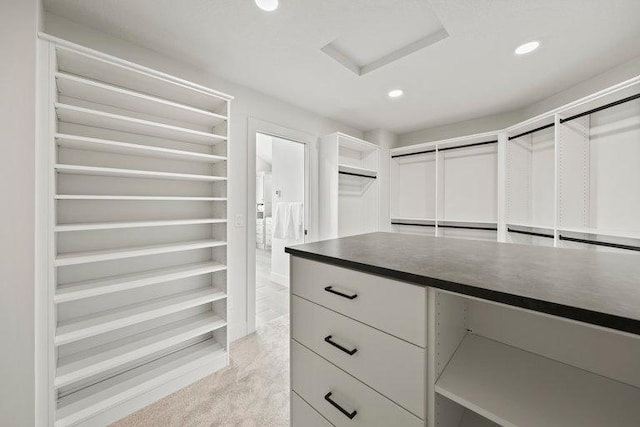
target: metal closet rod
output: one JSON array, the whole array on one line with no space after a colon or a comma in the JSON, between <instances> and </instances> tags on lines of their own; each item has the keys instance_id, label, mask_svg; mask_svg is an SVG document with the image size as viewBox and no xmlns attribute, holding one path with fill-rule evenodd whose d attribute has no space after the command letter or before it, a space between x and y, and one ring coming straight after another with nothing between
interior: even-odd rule
<instances>
[{"instance_id":1,"label":"metal closet rod","mask_svg":"<svg viewBox=\"0 0 640 427\"><path fill-rule=\"evenodd\" d=\"M440 148L439 147L438 151L444 151L453 150L471 147L484 145L497 143L499 140L493 140L489 141L481 142L477 143L473 143L459 146ZM436 152L436 149L430 149L430 150L394 155L391 156L391 158L410 156L416 155Z\"/></svg>"},{"instance_id":2,"label":"metal closet rod","mask_svg":"<svg viewBox=\"0 0 640 427\"><path fill-rule=\"evenodd\" d=\"M527 235L546 238L554 238L554 234L549 234L534 232L519 230L508 228L508 232L519 234Z\"/></svg>"},{"instance_id":3,"label":"metal closet rod","mask_svg":"<svg viewBox=\"0 0 640 427\"><path fill-rule=\"evenodd\" d=\"M640 98L640 93L633 95L623 99L616 101L610 103L584 112L566 118L560 119L560 123L564 123L584 116L616 106Z\"/></svg>"},{"instance_id":4,"label":"metal closet rod","mask_svg":"<svg viewBox=\"0 0 640 427\"><path fill-rule=\"evenodd\" d=\"M513 136L508 137L508 140L511 140L537 132L555 126L555 123L551 123L546 125L545 125Z\"/></svg>"},{"instance_id":5,"label":"metal closet rod","mask_svg":"<svg viewBox=\"0 0 640 427\"><path fill-rule=\"evenodd\" d=\"M438 224L439 228L465 229L478 230L497 231L497 227L481 226L470 226L454 225ZM411 223L391 221L391 225L403 225L412 226L431 227L435 227L436 225L435 223L431 224Z\"/></svg>"},{"instance_id":6,"label":"metal closet rod","mask_svg":"<svg viewBox=\"0 0 640 427\"><path fill-rule=\"evenodd\" d=\"M355 173L342 171L339 171L339 174L361 177L372 179L376 179L376 176L372 176L368 175Z\"/></svg>"},{"instance_id":7,"label":"metal closet rod","mask_svg":"<svg viewBox=\"0 0 640 427\"><path fill-rule=\"evenodd\" d=\"M590 244L607 247L636 251L640 251L640 247L638 246L619 244L588 239L583 239L564 236L560 234L559 239L561 240L580 243Z\"/></svg>"}]
</instances>

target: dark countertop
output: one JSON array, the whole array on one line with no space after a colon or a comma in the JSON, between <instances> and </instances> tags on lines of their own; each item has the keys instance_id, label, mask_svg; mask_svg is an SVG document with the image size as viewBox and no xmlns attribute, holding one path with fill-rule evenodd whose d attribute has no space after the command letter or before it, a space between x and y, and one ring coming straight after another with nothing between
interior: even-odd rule
<instances>
[{"instance_id":1,"label":"dark countertop","mask_svg":"<svg viewBox=\"0 0 640 427\"><path fill-rule=\"evenodd\" d=\"M412 235L396 233L372 233L288 247L284 250L292 255L391 278L423 286L429 286L453 292L563 317L640 335L640 256L636 254L621 254L572 249L562 249L525 245Z\"/></svg>"}]
</instances>

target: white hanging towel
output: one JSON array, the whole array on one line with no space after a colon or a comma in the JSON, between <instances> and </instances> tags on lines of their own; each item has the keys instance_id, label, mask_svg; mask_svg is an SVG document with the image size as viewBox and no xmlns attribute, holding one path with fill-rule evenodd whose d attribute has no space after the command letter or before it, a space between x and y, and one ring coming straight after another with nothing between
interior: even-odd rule
<instances>
[{"instance_id":1,"label":"white hanging towel","mask_svg":"<svg viewBox=\"0 0 640 427\"><path fill-rule=\"evenodd\" d=\"M297 241L303 239L303 230L304 214L303 203L299 202L293 202L288 204L289 211L286 235L286 240L293 240Z\"/></svg>"},{"instance_id":2,"label":"white hanging towel","mask_svg":"<svg viewBox=\"0 0 640 427\"><path fill-rule=\"evenodd\" d=\"M290 213L289 203L279 202L275 204L275 209L273 213L273 238L280 239L285 239L288 221L288 217Z\"/></svg>"}]
</instances>

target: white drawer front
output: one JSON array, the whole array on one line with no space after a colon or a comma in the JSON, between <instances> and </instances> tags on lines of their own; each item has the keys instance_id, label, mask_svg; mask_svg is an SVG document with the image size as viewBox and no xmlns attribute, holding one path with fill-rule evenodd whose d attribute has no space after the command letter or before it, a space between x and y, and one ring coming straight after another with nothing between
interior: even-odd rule
<instances>
[{"instance_id":1,"label":"white drawer front","mask_svg":"<svg viewBox=\"0 0 640 427\"><path fill-rule=\"evenodd\" d=\"M425 419L426 389L425 349L409 343L298 297L293 295L291 306L292 337L296 340L421 418Z\"/></svg>"},{"instance_id":2,"label":"white drawer front","mask_svg":"<svg viewBox=\"0 0 640 427\"><path fill-rule=\"evenodd\" d=\"M417 417L354 378L296 342L291 340L291 351L292 389L334 425L338 427L424 427L424 422ZM327 399L331 400L345 412L332 405ZM347 414L354 415L350 419Z\"/></svg>"},{"instance_id":3,"label":"white drawer front","mask_svg":"<svg viewBox=\"0 0 640 427\"><path fill-rule=\"evenodd\" d=\"M422 347L426 347L427 296L426 288L326 264L293 256L291 260L292 293L396 336ZM342 293L344 297L330 291ZM351 299L344 296L355 296Z\"/></svg>"},{"instance_id":4,"label":"white drawer front","mask_svg":"<svg viewBox=\"0 0 640 427\"><path fill-rule=\"evenodd\" d=\"M308 404L303 400L294 392L291 393L291 427L332 427L332 425Z\"/></svg>"}]
</instances>

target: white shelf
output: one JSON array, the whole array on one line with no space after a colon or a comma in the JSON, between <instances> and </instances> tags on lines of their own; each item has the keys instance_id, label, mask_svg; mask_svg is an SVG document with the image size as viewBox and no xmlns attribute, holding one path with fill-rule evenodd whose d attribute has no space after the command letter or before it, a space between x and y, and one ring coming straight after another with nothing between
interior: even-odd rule
<instances>
[{"instance_id":1,"label":"white shelf","mask_svg":"<svg viewBox=\"0 0 640 427\"><path fill-rule=\"evenodd\" d=\"M59 103L55 103L55 108L59 121L82 125L109 129L118 131L159 137L161 138L186 142L209 145L217 144L222 141L226 141L226 137L219 135L141 119L134 118L66 104Z\"/></svg>"},{"instance_id":2,"label":"white shelf","mask_svg":"<svg viewBox=\"0 0 640 427\"><path fill-rule=\"evenodd\" d=\"M200 368L211 365L213 371L220 360L228 357L225 348L214 340L210 339L204 342L184 349L89 387L59 400L59 406L55 423L55 427L66 427L74 425L95 415L150 391Z\"/></svg>"},{"instance_id":3,"label":"white shelf","mask_svg":"<svg viewBox=\"0 0 640 427\"><path fill-rule=\"evenodd\" d=\"M59 285L54 297L54 303L63 303L132 289L176 280L196 276L222 271L226 270L226 266L215 262L204 262L148 271L140 273L129 274Z\"/></svg>"},{"instance_id":4,"label":"white shelf","mask_svg":"<svg viewBox=\"0 0 640 427\"><path fill-rule=\"evenodd\" d=\"M143 303L135 304L112 310L60 323L57 329L55 339L55 345L59 346L149 320L226 298L226 294L217 288L210 287L205 289L199 289L154 299Z\"/></svg>"},{"instance_id":5,"label":"white shelf","mask_svg":"<svg viewBox=\"0 0 640 427\"><path fill-rule=\"evenodd\" d=\"M621 427L636 427L640 418L640 389L543 357L472 334L467 334L436 383L436 392L475 412L503 426L592 427L610 425Z\"/></svg>"},{"instance_id":6,"label":"white shelf","mask_svg":"<svg viewBox=\"0 0 640 427\"><path fill-rule=\"evenodd\" d=\"M55 260L54 265L57 267L103 261L122 259L143 256L161 254L182 251L217 247L226 245L226 241L212 240L202 240L196 241L133 247L70 253L58 255Z\"/></svg>"},{"instance_id":7,"label":"white shelf","mask_svg":"<svg viewBox=\"0 0 640 427\"><path fill-rule=\"evenodd\" d=\"M211 312L194 316L178 322L149 330L93 349L80 355L73 355L59 360L59 365L56 373L55 384L56 388L64 387L76 382L143 358L226 326L226 322Z\"/></svg>"},{"instance_id":8,"label":"white shelf","mask_svg":"<svg viewBox=\"0 0 640 427\"><path fill-rule=\"evenodd\" d=\"M65 72L90 78L121 87L129 88L141 93L160 94L164 98L203 109L210 110L219 108L233 98L232 96L161 73L100 52L90 50L76 45L70 48L58 46L56 50L58 69Z\"/></svg>"},{"instance_id":9,"label":"white shelf","mask_svg":"<svg viewBox=\"0 0 640 427\"><path fill-rule=\"evenodd\" d=\"M99 200L122 201L201 201L206 202L227 201L226 197L174 196L141 196L119 195L85 195L77 194L79 195L67 194L59 194L55 196L55 200Z\"/></svg>"},{"instance_id":10,"label":"white shelf","mask_svg":"<svg viewBox=\"0 0 640 427\"><path fill-rule=\"evenodd\" d=\"M92 223L61 224L54 227L54 231L59 232L85 231L115 229L171 226L198 225L201 224L218 224L227 223L226 219L203 218L205 219L166 220L146 221L114 222Z\"/></svg>"},{"instance_id":11,"label":"white shelf","mask_svg":"<svg viewBox=\"0 0 640 427\"><path fill-rule=\"evenodd\" d=\"M227 120L225 116L153 96L69 74L62 72L55 72L58 91L62 95L101 104L113 106L132 111L144 112L155 116L171 118L179 121L212 127Z\"/></svg>"},{"instance_id":12,"label":"white shelf","mask_svg":"<svg viewBox=\"0 0 640 427\"><path fill-rule=\"evenodd\" d=\"M366 177L375 178L377 177L377 172L374 170L357 167L352 166L344 164L339 164L338 167L339 172L344 173L350 174L365 175Z\"/></svg>"},{"instance_id":13,"label":"white shelf","mask_svg":"<svg viewBox=\"0 0 640 427\"><path fill-rule=\"evenodd\" d=\"M57 172L70 174L103 176L144 178L151 179L183 180L190 181L207 181L211 182L220 181L226 181L227 177L177 173L151 171L147 170L124 169L103 167L88 166L61 164L56 164L55 169Z\"/></svg>"},{"instance_id":14,"label":"white shelf","mask_svg":"<svg viewBox=\"0 0 640 427\"><path fill-rule=\"evenodd\" d=\"M223 156L180 150L137 144L80 136L63 134L56 134L55 137L58 146L66 148L96 151L128 155L153 157L158 158L165 158L210 163L215 163L228 160Z\"/></svg>"}]
</instances>

